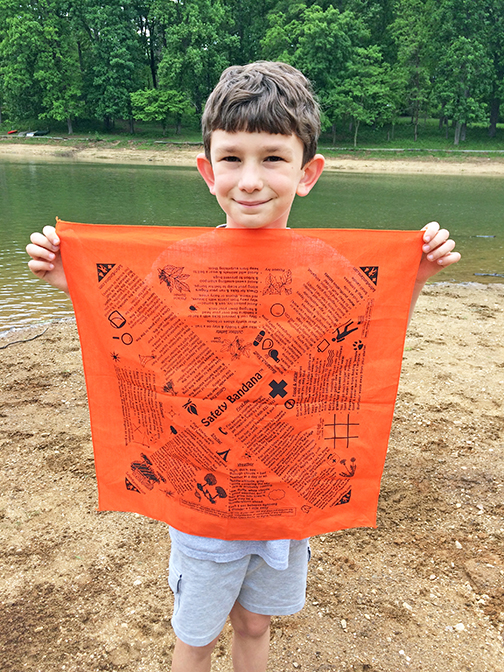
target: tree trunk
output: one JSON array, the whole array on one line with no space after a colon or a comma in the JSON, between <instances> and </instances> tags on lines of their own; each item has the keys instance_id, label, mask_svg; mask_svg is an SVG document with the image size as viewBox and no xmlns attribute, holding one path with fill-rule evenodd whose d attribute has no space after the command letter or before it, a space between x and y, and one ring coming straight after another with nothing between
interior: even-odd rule
<instances>
[{"instance_id":1,"label":"tree trunk","mask_svg":"<svg viewBox=\"0 0 504 672\"><path fill-rule=\"evenodd\" d=\"M458 146L460 141L460 137L462 125L461 121L457 121L455 126L454 143L455 146Z\"/></svg>"},{"instance_id":2,"label":"tree trunk","mask_svg":"<svg viewBox=\"0 0 504 672\"><path fill-rule=\"evenodd\" d=\"M181 133L181 115L179 114L177 114L176 119L176 135L180 135Z\"/></svg>"},{"instance_id":3,"label":"tree trunk","mask_svg":"<svg viewBox=\"0 0 504 672\"><path fill-rule=\"evenodd\" d=\"M460 138L461 142L465 142L466 138L467 125L465 122L462 124L461 131L461 136Z\"/></svg>"},{"instance_id":4,"label":"tree trunk","mask_svg":"<svg viewBox=\"0 0 504 672\"><path fill-rule=\"evenodd\" d=\"M332 132L332 141L333 147L336 143L336 125L337 124L333 123L331 128Z\"/></svg>"},{"instance_id":5,"label":"tree trunk","mask_svg":"<svg viewBox=\"0 0 504 672\"><path fill-rule=\"evenodd\" d=\"M0 104L0 126L2 123L2 108Z\"/></svg>"},{"instance_id":6,"label":"tree trunk","mask_svg":"<svg viewBox=\"0 0 504 672\"><path fill-rule=\"evenodd\" d=\"M67 119L68 135L72 135L73 134L73 130L72 121L70 117L70 115Z\"/></svg>"},{"instance_id":7,"label":"tree trunk","mask_svg":"<svg viewBox=\"0 0 504 672\"><path fill-rule=\"evenodd\" d=\"M85 73L84 72L84 69L82 55L81 45L80 41L77 41L78 58L79 62L79 66L81 74Z\"/></svg>"},{"instance_id":8,"label":"tree trunk","mask_svg":"<svg viewBox=\"0 0 504 672\"><path fill-rule=\"evenodd\" d=\"M360 121L358 120L357 119L355 123L354 142L354 148L356 148L357 144L357 139Z\"/></svg>"},{"instance_id":9,"label":"tree trunk","mask_svg":"<svg viewBox=\"0 0 504 672\"><path fill-rule=\"evenodd\" d=\"M496 137L497 123L499 118L500 106L501 102L499 98L494 97L491 102L490 113L490 124L488 132L489 137L492 138Z\"/></svg>"},{"instance_id":10,"label":"tree trunk","mask_svg":"<svg viewBox=\"0 0 504 672\"><path fill-rule=\"evenodd\" d=\"M134 118L131 116L129 119L129 123L130 133L133 134L135 133L134 122Z\"/></svg>"},{"instance_id":11,"label":"tree trunk","mask_svg":"<svg viewBox=\"0 0 504 672\"><path fill-rule=\"evenodd\" d=\"M149 61L152 79L153 87L155 89L157 89L157 73L155 53L154 49L153 40L153 34L155 30L155 26L154 22L151 24L147 23L147 27L149 31Z\"/></svg>"},{"instance_id":12,"label":"tree trunk","mask_svg":"<svg viewBox=\"0 0 504 672\"><path fill-rule=\"evenodd\" d=\"M391 137L393 141L395 137L395 122L392 122L392 132Z\"/></svg>"}]
</instances>

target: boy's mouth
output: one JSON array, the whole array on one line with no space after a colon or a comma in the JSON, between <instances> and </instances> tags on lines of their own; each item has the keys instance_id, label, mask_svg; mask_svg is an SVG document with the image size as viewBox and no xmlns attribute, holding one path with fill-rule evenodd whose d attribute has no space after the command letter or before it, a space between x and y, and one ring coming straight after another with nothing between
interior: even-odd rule
<instances>
[{"instance_id":1,"label":"boy's mouth","mask_svg":"<svg viewBox=\"0 0 504 672\"><path fill-rule=\"evenodd\" d=\"M270 198L265 200L255 201L246 201L236 200L235 202L240 205L246 207L255 207L260 206L269 202Z\"/></svg>"}]
</instances>

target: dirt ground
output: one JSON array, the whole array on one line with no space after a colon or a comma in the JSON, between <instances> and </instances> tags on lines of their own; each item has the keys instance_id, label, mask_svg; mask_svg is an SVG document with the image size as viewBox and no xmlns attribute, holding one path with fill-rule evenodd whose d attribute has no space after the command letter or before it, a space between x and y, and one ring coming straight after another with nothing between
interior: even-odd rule
<instances>
[{"instance_id":1,"label":"dirt ground","mask_svg":"<svg viewBox=\"0 0 504 672\"><path fill-rule=\"evenodd\" d=\"M23 161L49 161L60 162L65 161L122 164L145 164L195 167L197 154L203 150L203 146L168 144L158 144L151 148L138 148L137 143L130 143L130 147L119 146L111 142L78 142L72 139L48 141L44 139L39 145L37 140L26 140L0 137L0 160ZM398 154L391 152L390 159L377 159L372 152L364 159L352 154L326 157L326 170L359 173L425 174L503 176L504 172L504 154L492 154L491 158L468 153L453 154L450 158L438 158L436 154L413 154L405 152L402 159Z\"/></svg>"},{"instance_id":2,"label":"dirt ground","mask_svg":"<svg viewBox=\"0 0 504 672\"><path fill-rule=\"evenodd\" d=\"M399 670L453 672L499 672L504 669L504 459L504 346L504 285L452 285L440 283L428 286L421 297L406 341L404 364L379 505L378 528L336 532L313 539L306 607L298 615L273 619L269 671L282 672L294 669L310 672L395 672ZM133 514L96 511L97 497L85 386L75 322L68 320L10 333L0 341L0 444L2 457L0 471L0 656L2 672L84 672L123 670L130 672L168 672L174 643L170 622L172 596L167 583L169 535L165 524ZM231 672L229 624L215 650L213 671Z\"/></svg>"}]
</instances>

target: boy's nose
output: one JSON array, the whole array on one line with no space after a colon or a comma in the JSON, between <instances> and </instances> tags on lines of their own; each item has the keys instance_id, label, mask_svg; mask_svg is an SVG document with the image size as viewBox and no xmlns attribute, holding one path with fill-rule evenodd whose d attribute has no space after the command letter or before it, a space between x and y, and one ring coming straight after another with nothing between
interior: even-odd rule
<instances>
[{"instance_id":1,"label":"boy's nose","mask_svg":"<svg viewBox=\"0 0 504 672\"><path fill-rule=\"evenodd\" d=\"M250 193L257 190L261 190L263 186L263 182L260 173L259 167L255 165L249 164L243 166L241 171L239 183L239 188L244 191Z\"/></svg>"}]
</instances>

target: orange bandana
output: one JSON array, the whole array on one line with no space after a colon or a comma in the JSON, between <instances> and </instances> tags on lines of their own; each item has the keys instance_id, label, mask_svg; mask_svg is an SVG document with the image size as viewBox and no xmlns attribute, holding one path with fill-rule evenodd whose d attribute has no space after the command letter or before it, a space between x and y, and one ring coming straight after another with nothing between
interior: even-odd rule
<instances>
[{"instance_id":1,"label":"orange bandana","mask_svg":"<svg viewBox=\"0 0 504 672\"><path fill-rule=\"evenodd\" d=\"M57 231L81 341L89 401L101 509L137 512L168 523L189 534L228 539L260 539L299 538L343 528L375 525L377 501L398 384L410 301L421 255L422 232L351 230L257 230L100 226L58 221Z\"/></svg>"}]
</instances>

